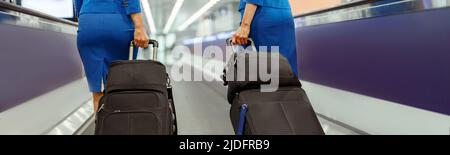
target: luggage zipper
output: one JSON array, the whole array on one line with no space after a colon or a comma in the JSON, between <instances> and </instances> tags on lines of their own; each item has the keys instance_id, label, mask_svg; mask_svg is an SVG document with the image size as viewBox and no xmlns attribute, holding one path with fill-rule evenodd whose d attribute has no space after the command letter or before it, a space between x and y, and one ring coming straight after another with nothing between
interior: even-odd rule
<instances>
[{"instance_id":1,"label":"luggage zipper","mask_svg":"<svg viewBox=\"0 0 450 155\"><path fill-rule=\"evenodd\" d=\"M100 113L104 108L105 104L102 104L100 108L98 109L97 113Z\"/></svg>"},{"instance_id":2,"label":"luggage zipper","mask_svg":"<svg viewBox=\"0 0 450 155\"><path fill-rule=\"evenodd\" d=\"M115 110L111 110L113 111L108 114L121 113L155 113L154 111L148 110L121 110L117 109Z\"/></svg>"},{"instance_id":3,"label":"luggage zipper","mask_svg":"<svg viewBox=\"0 0 450 155\"><path fill-rule=\"evenodd\" d=\"M117 92L110 93L109 95L124 94L138 93L141 94L141 93L144 94L150 93L155 94L155 93L162 94L164 93L157 91L144 91L138 90L140 91L135 91ZM106 103L102 103L104 104L101 104L98 110L97 109L97 113L99 113L104 110L105 110L105 107ZM109 108L108 109L107 111L115 111ZM158 102L161 101L158 97ZM99 102L101 103L103 102ZM158 107L157 109L159 109ZM120 110L119 111L120 113Z\"/></svg>"},{"instance_id":4,"label":"luggage zipper","mask_svg":"<svg viewBox=\"0 0 450 155\"><path fill-rule=\"evenodd\" d=\"M105 115L103 121L109 117L109 116L117 114L134 113L149 113L153 115L158 119L159 123L160 121L158 117L156 117L158 115L154 115L156 114L152 111L140 110L113 110L113 111L106 114ZM103 122L102 123L103 125Z\"/></svg>"}]
</instances>

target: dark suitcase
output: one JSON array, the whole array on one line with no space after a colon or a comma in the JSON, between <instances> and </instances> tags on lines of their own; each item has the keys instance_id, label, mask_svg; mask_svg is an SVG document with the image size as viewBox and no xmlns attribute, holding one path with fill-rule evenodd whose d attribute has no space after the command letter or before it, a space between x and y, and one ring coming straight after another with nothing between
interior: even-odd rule
<instances>
[{"instance_id":1,"label":"dark suitcase","mask_svg":"<svg viewBox=\"0 0 450 155\"><path fill-rule=\"evenodd\" d=\"M260 89L262 84L267 85L271 82L270 80L266 81L262 80L259 73L260 69L260 65L256 65L256 72L255 68L251 68L250 66L249 60L252 59L259 64L259 61L266 59L268 64L272 64L271 59L273 56L278 57L279 67L277 68L271 68L271 65L267 65L267 70L270 74L273 70L278 72L279 83L276 87L291 86L297 86L301 87L301 83L299 82L298 78L291 69L288 59L276 52L255 52L256 48L252 50L246 49L240 49L240 51L235 51L228 62L224 70L224 74L222 77L225 86L228 86L227 100L232 103L234 98L236 94L244 90L253 89ZM250 74L252 70L256 75L256 80L250 80ZM227 39L227 45L231 47L231 39ZM250 46L254 47L253 41L250 38ZM233 48L235 50L239 50L234 48Z\"/></svg>"},{"instance_id":2,"label":"dark suitcase","mask_svg":"<svg viewBox=\"0 0 450 155\"><path fill-rule=\"evenodd\" d=\"M258 89L254 89L242 91L235 97L230 111L230 115L236 134L241 135L323 135L324 133L322 128L304 90L299 87L295 86L293 87L283 87L275 92L262 92Z\"/></svg>"},{"instance_id":3,"label":"dark suitcase","mask_svg":"<svg viewBox=\"0 0 450 155\"><path fill-rule=\"evenodd\" d=\"M228 100L231 105L230 116L236 135L323 135L324 133L322 128L304 90L301 88L301 84L297 77L293 72L286 58L280 55L279 64L279 68L269 68L269 70L279 69L279 81L278 90L274 92L263 92L259 89L261 84L265 84L271 81L263 81L259 79L256 81L248 81L249 69L249 65L241 66L237 65L239 61L249 61L249 57L260 57L260 52L256 52L254 47L252 51L235 51L224 70L224 84L228 86ZM235 80L241 76L246 76L245 80ZM227 40L227 45L232 47L231 40ZM228 79L230 76L234 76L233 80ZM251 46L254 46L253 41L250 40ZM270 57L271 54L265 54ZM246 69L239 69L239 67L244 68Z\"/></svg>"},{"instance_id":4,"label":"dark suitcase","mask_svg":"<svg viewBox=\"0 0 450 155\"><path fill-rule=\"evenodd\" d=\"M97 113L95 135L170 135L177 134L176 116L170 83L170 79L167 74L165 66L161 62L156 61L158 42L154 40L150 40L150 44L153 45L153 60L132 60L133 56L133 43L130 44L130 60L116 61L111 64L109 72L104 96L100 101L100 107Z\"/></svg>"}]
</instances>

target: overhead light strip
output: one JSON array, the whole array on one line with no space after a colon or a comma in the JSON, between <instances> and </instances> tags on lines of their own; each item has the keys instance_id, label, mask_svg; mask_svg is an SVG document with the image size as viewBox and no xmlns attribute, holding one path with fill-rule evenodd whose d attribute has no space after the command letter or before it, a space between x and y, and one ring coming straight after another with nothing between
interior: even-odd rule
<instances>
[{"instance_id":1,"label":"overhead light strip","mask_svg":"<svg viewBox=\"0 0 450 155\"><path fill-rule=\"evenodd\" d=\"M142 2L144 11L148 24L150 28L150 32L153 34L156 34L157 32L157 31L154 20L152 14L149 2L149 0L143 0Z\"/></svg>"},{"instance_id":2,"label":"overhead light strip","mask_svg":"<svg viewBox=\"0 0 450 155\"><path fill-rule=\"evenodd\" d=\"M177 0L174 6L167 22L163 31L164 34L165 32L165 34L169 32L172 27L173 23L178 15L178 13L180 10L184 2L184 0Z\"/></svg>"},{"instance_id":3,"label":"overhead light strip","mask_svg":"<svg viewBox=\"0 0 450 155\"><path fill-rule=\"evenodd\" d=\"M184 23L179 27L178 26L178 31L183 31L193 23L206 12L213 7L216 3L220 1L221 0L211 0L206 4L198 11L194 14Z\"/></svg>"}]
</instances>

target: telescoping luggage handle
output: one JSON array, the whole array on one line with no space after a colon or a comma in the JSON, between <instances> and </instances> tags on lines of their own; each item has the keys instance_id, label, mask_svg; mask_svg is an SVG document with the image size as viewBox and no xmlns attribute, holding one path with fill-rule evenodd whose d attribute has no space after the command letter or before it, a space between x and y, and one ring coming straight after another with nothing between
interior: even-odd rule
<instances>
[{"instance_id":1,"label":"telescoping luggage handle","mask_svg":"<svg viewBox=\"0 0 450 155\"><path fill-rule=\"evenodd\" d=\"M237 54L235 54L239 52L239 50L235 48L238 46L240 46L233 43L232 42L232 38L228 38L226 41L227 46L229 46L231 47L233 51L231 52L234 52L232 56L234 58L230 59L234 61L232 62L228 62L228 68L231 65L237 66L237 58L236 60ZM248 44L245 46L251 46L251 47L254 52L258 52L257 51L254 41L252 40L254 39L248 38ZM224 74L221 77L221 78L223 81L224 82L223 85L226 86L228 85L228 82L226 78L227 67L225 67L225 69L223 71Z\"/></svg>"},{"instance_id":2,"label":"telescoping luggage handle","mask_svg":"<svg viewBox=\"0 0 450 155\"><path fill-rule=\"evenodd\" d=\"M156 61L157 59L157 53L159 45L158 41L150 39L148 42L150 42L147 44L152 45L153 49L153 55L152 59ZM131 41L130 44L129 59L129 60L133 60L134 54L134 41Z\"/></svg>"},{"instance_id":3,"label":"telescoping luggage handle","mask_svg":"<svg viewBox=\"0 0 450 155\"><path fill-rule=\"evenodd\" d=\"M239 45L237 45L233 43L232 42L232 38L230 38L226 40L227 44L227 46L231 46L233 50L233 52L237 52L239 51L235 48ZM253 51L257 51L255 44L252 38L248 38L248 44L245 46L249 46L251 47Z\"/></svg>"}]
</instances>

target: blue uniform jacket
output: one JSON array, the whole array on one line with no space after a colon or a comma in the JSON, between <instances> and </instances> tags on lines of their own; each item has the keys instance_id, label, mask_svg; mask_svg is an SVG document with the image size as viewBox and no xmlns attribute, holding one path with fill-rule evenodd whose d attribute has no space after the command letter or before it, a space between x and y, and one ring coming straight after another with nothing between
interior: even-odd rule
<instances>
[{"instance_id":1,"label":"blue uniform jacket","mask_svg":"<svg viewBox=\"0 0 450 155\"><path fill-rule=\"evenodd\" d=\"M243 11L245 8L246 3L251 3L256 5L260 7L264 7L281 8L288 9L290 8L290 4L288 0L241 0L240 2L239 11Z\"/></svg>"},{"instance_id":2,"label":"blue uniform jacket","mask_svg":"<svg viewBox=\"0 0 450 155\"><path fill-rule=\"evenodd\" d=\"M77 17L82 14L87 13L113 13L126 14L128 15L133 13L137 13L141 12L140 1L141 0L75 0L75 8Z\"/></svg>"}]
</instances>

